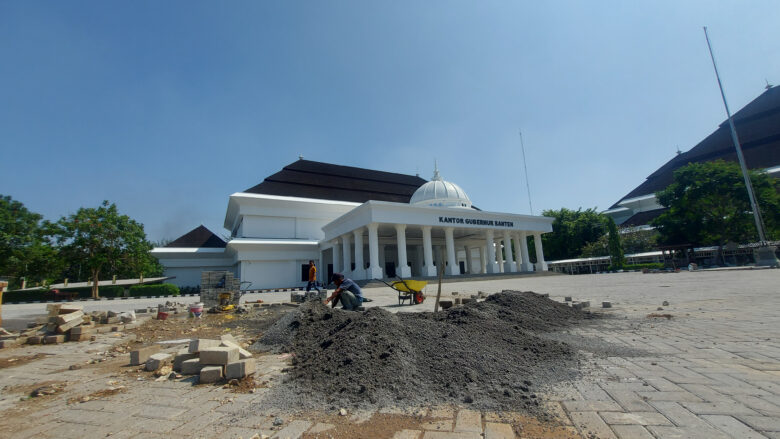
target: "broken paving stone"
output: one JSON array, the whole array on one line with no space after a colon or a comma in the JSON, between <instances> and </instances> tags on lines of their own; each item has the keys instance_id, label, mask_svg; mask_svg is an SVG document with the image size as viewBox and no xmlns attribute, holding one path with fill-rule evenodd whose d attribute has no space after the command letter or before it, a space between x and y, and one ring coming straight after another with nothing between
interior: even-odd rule
<instances>
[{"instance_id":1,"label":"broken paving stone","mask_svg":"<svg viewBox=\"0 0 780 439\"><path fill-rule=\"evenodd\" d=\"M345 408L341 408L339 411L339 415L342 416L346 416L348 413L346 409Z\"/></svg>"},{"instance_id":2,"label":"broken paving stone","mask_svg":"<svg viewBox=\"0 0 780 439\"><path fill-rule=\"evenodd\" d=\"M611 302L607 301L603 301L605 302L602 302L602 308L611 308L612 306Z\"/></svg>"},{"instance_id":3,"label":"broken paving stone","mask_svg":"<svg viewBox=\"0 0 780 439\"><path fill-rule=\"evenodd\" d=\"M669 306L669 302L667 301L663 301L662 306Z\"/></svg>"}]
</instances>

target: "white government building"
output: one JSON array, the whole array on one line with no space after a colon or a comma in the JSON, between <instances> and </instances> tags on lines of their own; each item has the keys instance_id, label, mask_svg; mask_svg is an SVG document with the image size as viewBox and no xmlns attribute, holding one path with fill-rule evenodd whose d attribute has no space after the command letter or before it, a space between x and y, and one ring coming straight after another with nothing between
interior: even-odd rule
<instances>
[{"instance_id":1,"label":"white government building","mask_svg":"<svg viewBox=\"0 0 780 439\"><path fill-rule=\"evenodd\" d=\"M206 270L230 270L240 277L244 290L297 287L307 280L307 264L311 258L318 265L318 280L326 285L334 271L356 280L400 277L415 278L436 276L440 260L445 262L445 275L512 273L548 270L542 251L541 234L551 232L553 219L549 217L482 211L473 206L465 192L458 186L441 178L437 168L430 182L419 177L303 160L298 160L254 187L230 196L224 225L232 234L227 242L201 225L164 247L156 248L152 251L165 268L165 276L175 276L172 282L180 286L196 286L200 284L200 272ZM534 240L537 264L533 265L529 258L527 240L531 235Z\"/></svg>"}]
</instances>

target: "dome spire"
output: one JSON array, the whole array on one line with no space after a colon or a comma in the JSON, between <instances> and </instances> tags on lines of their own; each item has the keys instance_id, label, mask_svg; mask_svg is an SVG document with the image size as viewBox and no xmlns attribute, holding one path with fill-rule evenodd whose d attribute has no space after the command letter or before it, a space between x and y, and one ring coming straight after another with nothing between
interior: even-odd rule
<instances>
[{"instance_id":1,"label":"dome spire","mask_svg":"<svg viewBox=\"0 0 780 439\"><path fill-rule=\"evenodd\" d=\"M435 165L434 174L432 180L435 181L441 181L442 179L439 173L437 162L436 158L435 160Z\"/></svg>"}]
</instances>

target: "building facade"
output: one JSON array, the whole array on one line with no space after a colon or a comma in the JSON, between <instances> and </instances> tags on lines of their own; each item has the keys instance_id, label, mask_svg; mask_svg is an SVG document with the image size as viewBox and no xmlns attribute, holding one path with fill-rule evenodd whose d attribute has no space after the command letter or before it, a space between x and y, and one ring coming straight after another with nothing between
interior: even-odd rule
<instances>
[{"instance_id":1,"label":"building facade","mask_svg":"<svg viewBox=\"0 0 780 439\"><path fill-rule=\"evenodd\" d=\"M441 179L437 169L431 182L414 176L299 160L250 189L230 195L224 226L232 234L226 242L210 232L192 239L193 230L165 247L153 249L153 253L166 268L166 275L178 276L174 282L181 286L194 286L195 274L220 267L233 271L241 280L243 289L262 289L298 286L307 279L307 261L313 260L317 263L320 282L327 284L333 272L340 272L356 280L401 277L431 277L437 275L437 267L445 266L445 275L525 272L546 269L540 234L552 231L552 218L537 216L482 211L474 207L465 192L455 184ZM537 265L531 265L527 243L530 236L535 240ZM210 239L211 247L198 246Z\"/></svg>"}]
</instances>

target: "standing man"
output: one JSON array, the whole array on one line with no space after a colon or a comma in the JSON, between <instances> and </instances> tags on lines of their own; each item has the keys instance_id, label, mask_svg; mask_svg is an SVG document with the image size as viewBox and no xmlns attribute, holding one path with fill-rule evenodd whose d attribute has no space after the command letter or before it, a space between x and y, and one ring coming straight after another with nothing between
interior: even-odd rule
<instances>
[{"instance_id":1,"label":"standing man","mask_svg":"<svg viewBox=\"0 0 780 439\"><path fill-rule=\"evenodd\" d=\"M339 273L333 273L333 282L337 287L331 296L327 298L324 302L326 305L332 301L334 308L338 301L340 300L344 310L352 310L356 311L361 307L364 300L360 287L352 280L344 277L344 275Z\"/></svg>"},{"instance_id":2,"label":"standing man","mask_svg":"<svg viewBox=\"0 0 780 439\"><path fill-rule=\"evenodd\" d=\"M322 293L317 283L317 279L316 274L317 270L313 260L309 260L309 268L308 281L306 289L307 294L313 286L317 292Z\"/></svg>"}]
</instances>

